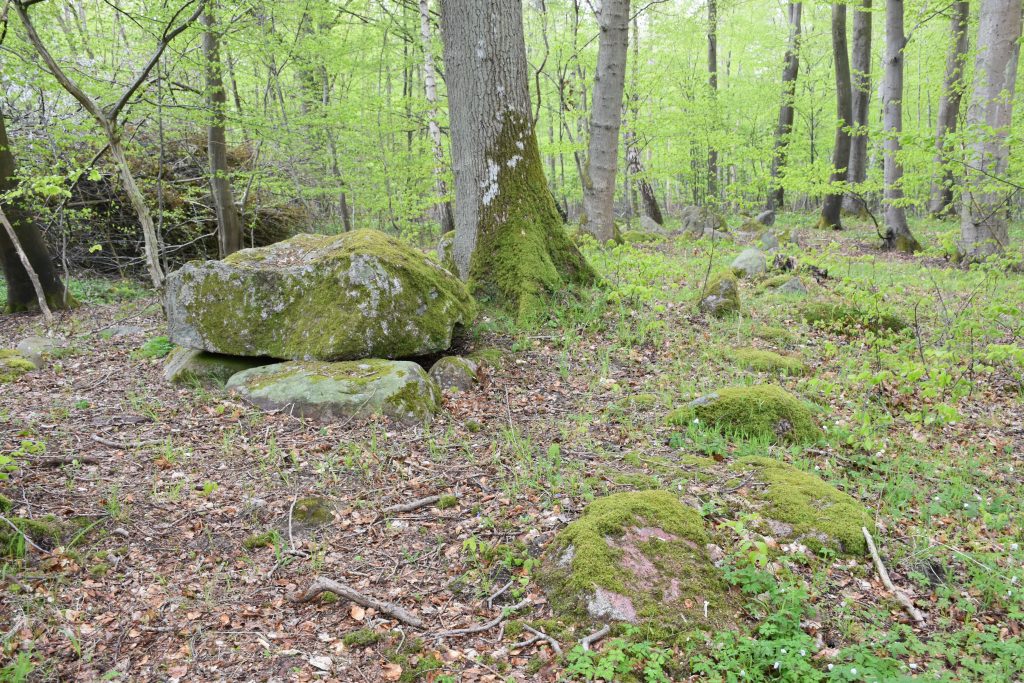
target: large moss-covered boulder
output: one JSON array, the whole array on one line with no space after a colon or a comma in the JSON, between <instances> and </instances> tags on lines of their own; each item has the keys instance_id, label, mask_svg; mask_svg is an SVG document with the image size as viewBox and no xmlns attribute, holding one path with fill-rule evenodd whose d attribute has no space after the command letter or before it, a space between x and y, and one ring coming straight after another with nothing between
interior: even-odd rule
<instances>
[{"instance_id":1,"label":"large moss-covered boulder","mask_svg":"<svg viewBox=\"0 0 1024 683\"><path fill-rule=\"evenodd\" d=\"M263 366L275 362L269 359L230 356L191 349L185 349L179 347L168 356L163 375L165 380L174 384L195 384L211 387L223 387L233 375L251 368Z\"/></svg>"},{"instance_id":2,"label":"large moss-covered boulder","mask_svg":"<svg viewBox=\"0 0 1024 683\"><path fill-rule=\"evenodd\" d=\"M717 629L731 622L736 612L734 597L707 553L708 540L701 515L667 491L641 491L615 494L592 501L582 516L557 535L543 557L539 579L557 616L575 619L650 624L662 629L685 628Z\"/></svg>"},{"instance_id":3,"label":"large moss-covered boulder","mask_svg":"<svg viewBox=\"0 0 1024 683\"><path fill-rule=\"evenodd\" d=\"M167 279L168 336L177 344L216 353L253 357L266 356L280 359L333 361L373 357L398 358L436 353L450 347L454 327L471 322L476 307L464 283L424 253L376 230L362 230L335 236L303 234L268 247L242 250L221 261L191 262Z\"/></svg>"},{"instance_id":4,"label":"large moss-covered boulder","mask_svg":"<svg viewBox=\"0 0 1024 683\"><path fill-rule=\"evenodd\" d=\"M666 419L670 425L685 426L691 424L706 424L725 434L746 438L764 438L777 443L804 443L816 441L822 433L814 420L811 408L805 403L780 387L773 385L757 385L759 386L726 388L699 398L682 407L671 412Z\"/></svg>"},{"instance_id":5,"label":"large moss-covered boulder","mask_svg":"<svg viewBox=\"0 0 1024 683\"><path fill-rule=\"evenodd\" d=\"M9 383L14 381L23 375L38 368L33 361L27 358L17 350L5 349L0 349L0 384Z\"/></svg>"},{"instance_id":6,"label":"large moss-covered boulder","mask_svg":"<svg viewBox=\"0 0 1024 683\"><path fill-rule=\"evenodd\" d=\"M724 317L738 312L740 308L739 288L737 278L730 272L722 272L710 278L704 287L698 303L698 309L702 312L718 318Z\"/></svg>"},{"instance_id":7,"label":"large moss-covered boulder","mask_svg":"<svg viewBox=\"0 0 1024 683\"><path fill-rule=\"evenodd\" d=\"M410 361L368 360L331 363L311 361L294 361L249 369L232 376L226 387L260 408L274 410L285 410L297 416L328 420L362 419L376 414L382 414L403 424L422 424L429 421L440 407L440 391L435 383L420 366Z\"/></svg>"},{"instance_id":8,"label":"large moss-covered boulder","mask_svg":"<svg viewBox=\"0 0 1024 683\"><path fill-rule=\"evenodd\" d=\"M862 555L866 552L866 544L861 527L873 528L872 517L866 508L852 497L814 475L797 469L789 464L764 457L744 457L729 466L742 478L756 480L759 486L747 486L743 489L763 505L758 515L766 520L766 531L779 541L797 541L815 551L825 548L845 554Z\"/></svg>"}]
</instances>

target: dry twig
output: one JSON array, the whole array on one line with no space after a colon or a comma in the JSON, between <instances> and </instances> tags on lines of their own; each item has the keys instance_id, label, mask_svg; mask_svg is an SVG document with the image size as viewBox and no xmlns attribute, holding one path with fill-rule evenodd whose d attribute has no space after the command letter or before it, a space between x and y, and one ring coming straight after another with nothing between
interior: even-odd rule
<instances>
[{"instance_id":1,"label":"dry twig","mask_svg":"<svg viewBox=\"0 0 1024 683\"><path fill-rule=\"evenodd\" d=\"M588 651L593 644L599 641L607 635L610 631L610 626L606 623L598 630L583 638L580 642L581 646L584 651Z\"/></svg>"},{"instance_id":2,"label":"dry twig","mask_svg":"<svg viewBox=\"0 0 1024 683\"><path fill-rule=\"evenodd\" d=\"M528 625L524 625L524 629L535 635L538 639L546 641L550 645L556 656L561 657L563 653L559 643L552 637L543 632L536 629Z\"/></svg>"},{"instance_id":3,"label":"dry twig","mask_svg":"<svg viewBox=\"0 0 1024 683\"><path fill-rule=\"evenodd\" d=\"M914 621L919 625L925 624L926 620L922 612L917 609L907 594L903 591L895 587L879 555L873 540L872 536L866 527L861 528L880 578L884 586L893 594L896 599L905 609Z\"/></svg>"},{"instance_id":4,"label":"dry twig","mask_svg":"<svg viewBox=\"0 0 1024 683\"><path fill-rule=\"evenodd\" d=\"M491 620L483 624L477 626L439 632L433 635L437 638L464 635L468 635L485 631L495 627L513 613L530 604L530 599L527 598L514 605L504 608L498 616Z\"/></svg>"},{"instance_id":5,"label":"dry twig","mask_svg":"<svg viewBox=\"0 0 1024 683\"><path fill-rule=\"evenodd\" d=\"M407 503L393 505L383 509L382 512L386 514L400 513L413 511L426 506L431 505L440 501L442 497L440 494L427 497L411 501Z\"/></svg>"},{"instance_id":6,"label":"dry twig","mask_svg":"<svg viewBox=\"0 0 1024 683\"><path fill-rule=\"evenodd\" d=\"M289 597L290 602L303 603L309 602L324 592L330 592L366 608L373 608L378 612L391 617L402 623L418 629L423 628L423 623L421 619L399 606L389 602L379 600L361 593L349 586L325 577L317 577L305 592L293 594Z\"/></svg>"}]
</instances>

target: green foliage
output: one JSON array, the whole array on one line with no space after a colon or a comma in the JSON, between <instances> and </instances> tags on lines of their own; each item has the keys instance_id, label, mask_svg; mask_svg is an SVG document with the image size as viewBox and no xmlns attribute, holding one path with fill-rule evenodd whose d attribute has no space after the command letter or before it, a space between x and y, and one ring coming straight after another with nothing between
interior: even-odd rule
<instances>
[{"instance_id":1,"label":"green foliage","mask_svg":"<svg viewBox=\"0 0 1024 683\"><path fill-rule=\"evenodd\" d=\"M157 336L146 341L135 353L135 357L145 359L158 359L166 357L174 350L175 346L166 336Z\"/></svg>"},{"instance_id":2,"label":"green foliage","mask_svg":"<svg viewBox=\"0 0 1024 683\"><path fill-rule=\"evenodd\" d=\"M565 673L571 680L594 681L641 681L645 683L668 683L674 679L670 677L673 667L673 653L668 649L659 647L645 640L635 641L630 638L634 632L627 630L627 638L615 638L605 644L601 651L587 651L578 645L566 654L567 667Z\"/></svg>"}]
</instances>

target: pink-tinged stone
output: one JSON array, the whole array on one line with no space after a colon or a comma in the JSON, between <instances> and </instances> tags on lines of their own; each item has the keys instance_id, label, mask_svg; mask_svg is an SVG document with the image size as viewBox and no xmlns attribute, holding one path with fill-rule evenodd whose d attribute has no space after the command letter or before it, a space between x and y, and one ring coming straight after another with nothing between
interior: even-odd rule
<instances>
[{"instance_id":1,"label":"pink-tinged stone","mask_svg":"<svg viewBox=\"0 0 1024 683\"><path fill-rule=\"evenodd\" d=\"M596 619L606 619L616 621L624 621L630 623L637 623L637 613L630 598L606 589L598 587L593 595L588 601L587 607L589 615Z\"/></svg>"}]
</instances>

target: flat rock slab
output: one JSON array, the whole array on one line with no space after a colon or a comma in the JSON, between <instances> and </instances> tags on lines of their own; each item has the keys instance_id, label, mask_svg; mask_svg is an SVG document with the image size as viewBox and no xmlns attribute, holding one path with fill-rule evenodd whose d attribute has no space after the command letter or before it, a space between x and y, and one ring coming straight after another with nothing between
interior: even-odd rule
<instances>
[{"instance_id":1,"label":"flat rock slab","mask_svg":"<svg viewBox=\"0 0 1024 683\"><path fill-rule=\"evenodd\" d=\"M411 357L441 352L450 346L455 326L471 323L476 307L464 283L424 253L379 231L362 230L335 236L303 234L267 247L243 250L220 261L192 262L170 275L167 281L168 337L178 345L226 355L324 361Z\"/></svg>"},{"instance_id":2,"label":"flat rock slab","mask_svg":"<svg viewBox=\"0 0 1024 683\"><path fill-rule=\"evenodd\" d=\"M300 417L310 417L326 421L361 419L380 413L402 424L424 424L440 409L440 391L435 383L420 366L411 361L368 360L332 363L312 361L294 361L249 369L232 376L227 383L227 388L258 407L271 410L283 410Z\"/></svg>"}]
</instances>

